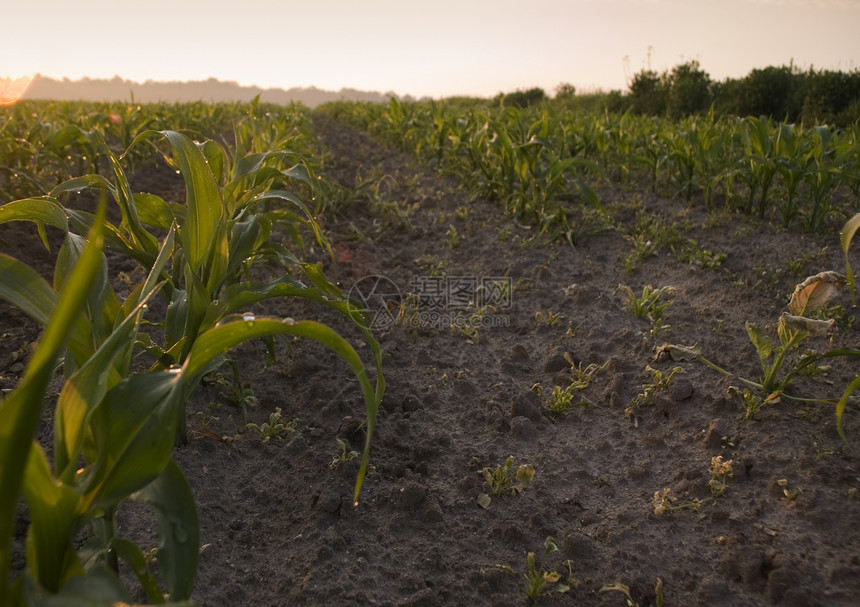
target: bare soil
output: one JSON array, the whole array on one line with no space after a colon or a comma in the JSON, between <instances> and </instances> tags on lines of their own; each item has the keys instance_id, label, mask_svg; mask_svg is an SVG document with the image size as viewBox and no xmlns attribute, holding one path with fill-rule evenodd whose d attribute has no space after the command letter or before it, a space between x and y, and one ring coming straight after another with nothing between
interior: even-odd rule
<instances>
[{"instance_id":1,"label":"bare soil","mask_svg":"<svg viewBox=\"0 0 860 607\"><path fill-rule=\"evenodd\" d=\"M379 318L387 387L373 439L371 465L357 508L351 501L359 459L336 463L342 449L362 451L364 404L347 365L319 345L301 340L281 348L277 362L266 368L264 345L251 343L233 352L248 395L242 407L230 394L231 371L202 385L187 408L191 442L174 453L198 500L202 545L194 599L202 605L523 605L529 602L503 564L524 574L529 551L541 556L546 537L554 537L559 549L545 564L568 578L568 559L579 584L567 594L550 594L539 602L549 605L626 605L624 594L600 589L619 581L640 606L656 605L659 578L665 605L834 606L860 603L860 459L837 437L833 406L787 400L763 406L758 420L743 420L744 402L729 389L743 385L695 361L677 363L655 354L662 343L698 344L706 358L742 376L757 379L762 372L744 322L773 328L797 282L822 270L845 271L837 229L813 236L727 216L715 221L699 209L640 190L601 189L599 195L614 216L615 228L575 244L549 244L503 216L495 203L470 197L456 181L327 117L316 117L317 132L329 151L327 174L349 188L361 177L388 175L379 190L381 206L361 197L324 225L335 246L336 264L318 250L309 252L346 291L368 276L382 276L404 294L430 290L432 273L443 272L446 299L437 316L387 325ZM665 248L627 274L624 261L633 248L623 232L636 222L639 208L727 259L715 271L679 261ZM0 311L0 388L14 388L39 327L4 304ZM467 314L452 290L492 279L515 287L507 300L496 299L475 336L452 331L445 320ZM534 481L519 494L494 497L486 509L477 504L477 495L488 492L480 470L503 464L508 456L535 469ZM675 288L663 320L670 328L652 337L650 323L627 312L620 282L640 294L644 285ZM857 372L857 364L839 360L824 374L799 380L789 391L796 396L836 398ZM53 262L32 231L0 225L0 249L33 262L48 274ZM571 361L582 368L604 365L573 399L588 402L556 416L546 406L553 387L571 384ZM120 511L120 532L147 549L156 545L154 516L130 506ZM349 325L335 315L291 302L269 302L254 313L320 318L355 339ZM181 187L168 170L135 176L132 187L180 199ZM648 365L667 375L676 364L684 369L651 403L629 408L652 378ZM833 334L809 342L815 349L860 344L859 324L842 319ZM244 424L265 422L277 407L296 430L265 442ZM732 462L725 495L709 500L709 466L716 455ZM651 498L669 487L674 506L704 499L700 507L655 514ZM849 408L844 419L849 440L860 441L857 411ZM562 315L551 326L546 313ZM460 240L451 247L451 226ZM856 245L852 265L860 267Z\"/></svg>"}]
</instances>

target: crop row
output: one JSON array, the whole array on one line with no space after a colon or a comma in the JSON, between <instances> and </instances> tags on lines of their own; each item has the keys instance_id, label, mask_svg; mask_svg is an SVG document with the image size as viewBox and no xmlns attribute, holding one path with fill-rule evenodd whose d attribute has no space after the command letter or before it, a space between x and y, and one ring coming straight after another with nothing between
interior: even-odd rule
<instances>
[{"instance_id":1,"label":"crop row","mask_svg":"<svg viewBox=\"0 0 860 607\"><path fill-rule=\"evenodd\" d=\"M282 116L266 115L256 103L227 119L230 108L200 105L159 118L133 107L117 119L104 112L66 122L53 113L50 120L38 116L25 127L15 115L4 123L3 161L26 180L39 193L0 205L0 222L35 222L47 248L47 225L62 236L51 284L22 259L0 253L0 296L46 328L19 384L0 405L0 605L33 604L48 596L56 604L130 603L132 599L117 575L119 559L128 564L152 602L189 600L197 567L200 539L194 498L184 476L172 459L174 443L185 441L185 403L205 375L227 362L229 349L251 339L263 339L272 354L276 338L310 338L330 348L350 367L360 386L367 412L367 440L355 487L356 501L367 469L370 440L384 388L380 350L366 318L316 266L303 260L307 238L327 247L313 211L303 201L320 189L304 155L294 149L311 140L286 110ZM158 515L160 544L158 554L159 582L140 548L117 533L115 514L127 499L147 504ZM274 297L331 310L368 345L373 360L363 361L347 338L320 321L254 315L254 304ZM129 167L152 159L159 153L183 177L187 196L181 203L149 193L132 194ZM11 547L18 500L23 495L29 514L26 570L10 586ZM55 406L52 451L32 440L59 360L64 380ZM231 145L211 139L194 140L177 130L150 128L170 120L215 134L230 126ZM142 269L124 285L111 281L107 260L130 259ZM99 202L95 213L74 206L80 192L94 192ZM275 278L260 280L251 268L263 264ZM90 528L89 541L81 548L74 541L82 529ZM118 222L108 220L107 205L115 205ZM20 186L13 177L4 183L5 192ZM121 156L112 150L127 143ZM85 174L66 177L80 167Z\"/></svg>"},{"instance_id":2,"label":"crop row","mask_svg":"<svg viewBox=\"0 0 860 607\"><path fill-rule=\"evenodd\" d=\"M756 218L777 221L786 227L799 222L806 231L817 231L827 220L844 221L860 201L860 126L839 131L824 125L811 127L775 122L766 118L715 118L713 113L677 121L631 114L593 114L558 110L550 104L529 108L472 106L458 107L436 102L405 103L392 99L389 105L367 104L333 104L328 111L453 173L476 193L501 202L507 214L539 226L553 237L576 233L570 219L575 200L584 200L596 209L601 207L593 187L602 183L630 188L642 185L667 196L678 196L712 210L720 205Z\"/></svg>"}]
</instances>

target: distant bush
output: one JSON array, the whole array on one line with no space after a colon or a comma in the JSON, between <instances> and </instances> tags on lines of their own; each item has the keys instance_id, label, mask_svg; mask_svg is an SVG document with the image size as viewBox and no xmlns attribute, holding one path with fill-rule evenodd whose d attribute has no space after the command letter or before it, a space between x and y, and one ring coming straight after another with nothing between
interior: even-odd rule
<instances>
[{"instance_id":1,"label":"distant bush","mask_svg":"<svg viewBox=\"0 0 860 607\"><path fill-rule=\"evenodd\" d=\"M547 99L547 95L543 89L537 87L525 90L521 90L501 95L501 104L504 106L510 106L522 108L542 102Z\"/></svg>"}]
</instances>

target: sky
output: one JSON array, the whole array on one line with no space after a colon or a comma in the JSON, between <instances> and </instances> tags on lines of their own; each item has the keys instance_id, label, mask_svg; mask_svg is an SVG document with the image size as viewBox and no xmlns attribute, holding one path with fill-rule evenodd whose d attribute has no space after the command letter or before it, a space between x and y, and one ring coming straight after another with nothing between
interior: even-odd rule
<instances>
[{"instance_id":1,"label":"sky","mask_svg":"<svg viewBox=\"0 0 860 607\"><path fill-rule=\"evenodd\" d=\"M580 91L626 89L632 75L647 67L659 72L694 59L715 80L744 76L754 68L793 63L796 67L850 71L860 68L860 0L442 0L424 1L396 0L249 0L244 2L217 0L43 0L5 1L3 8L4 33L0 40L0 77L19 78L40 74L54 78L121 78L138 82L218 79L267 88L316 87L333 91L345 87L423 97L463 95L492 96L501 91L541 87L550 95L561 82L571 83Z\"/></svg>"}]
</instances>

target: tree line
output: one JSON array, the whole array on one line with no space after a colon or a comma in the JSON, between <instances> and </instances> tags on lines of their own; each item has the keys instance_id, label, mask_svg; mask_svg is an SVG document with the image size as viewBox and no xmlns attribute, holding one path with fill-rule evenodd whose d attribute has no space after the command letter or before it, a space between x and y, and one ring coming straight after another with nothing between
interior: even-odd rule
<instances>
[{"instance_id":1,"label":"tree line","mask_svg":"<svg viewBox=\"0 0 860 607\"><path fill-rule=\"evenodd\" d=\"M634 75L625 91L579 95L570 83L561 83L556 89L555 99L574 108L598 109L622 113L629 110L637 114L679 118L709 112L712 107L716 115L766 116L775 120L793 123L819 124L823 123L844 127L860 120L860 71L801 70L792 65L753 69L746 77L714 81L696 60L692 60L660 73L644 69ZM495 98L500 104L522 107L544 101L549 98L543 89L532 88L499 95Z\"/></svg>"}]
</instances>

